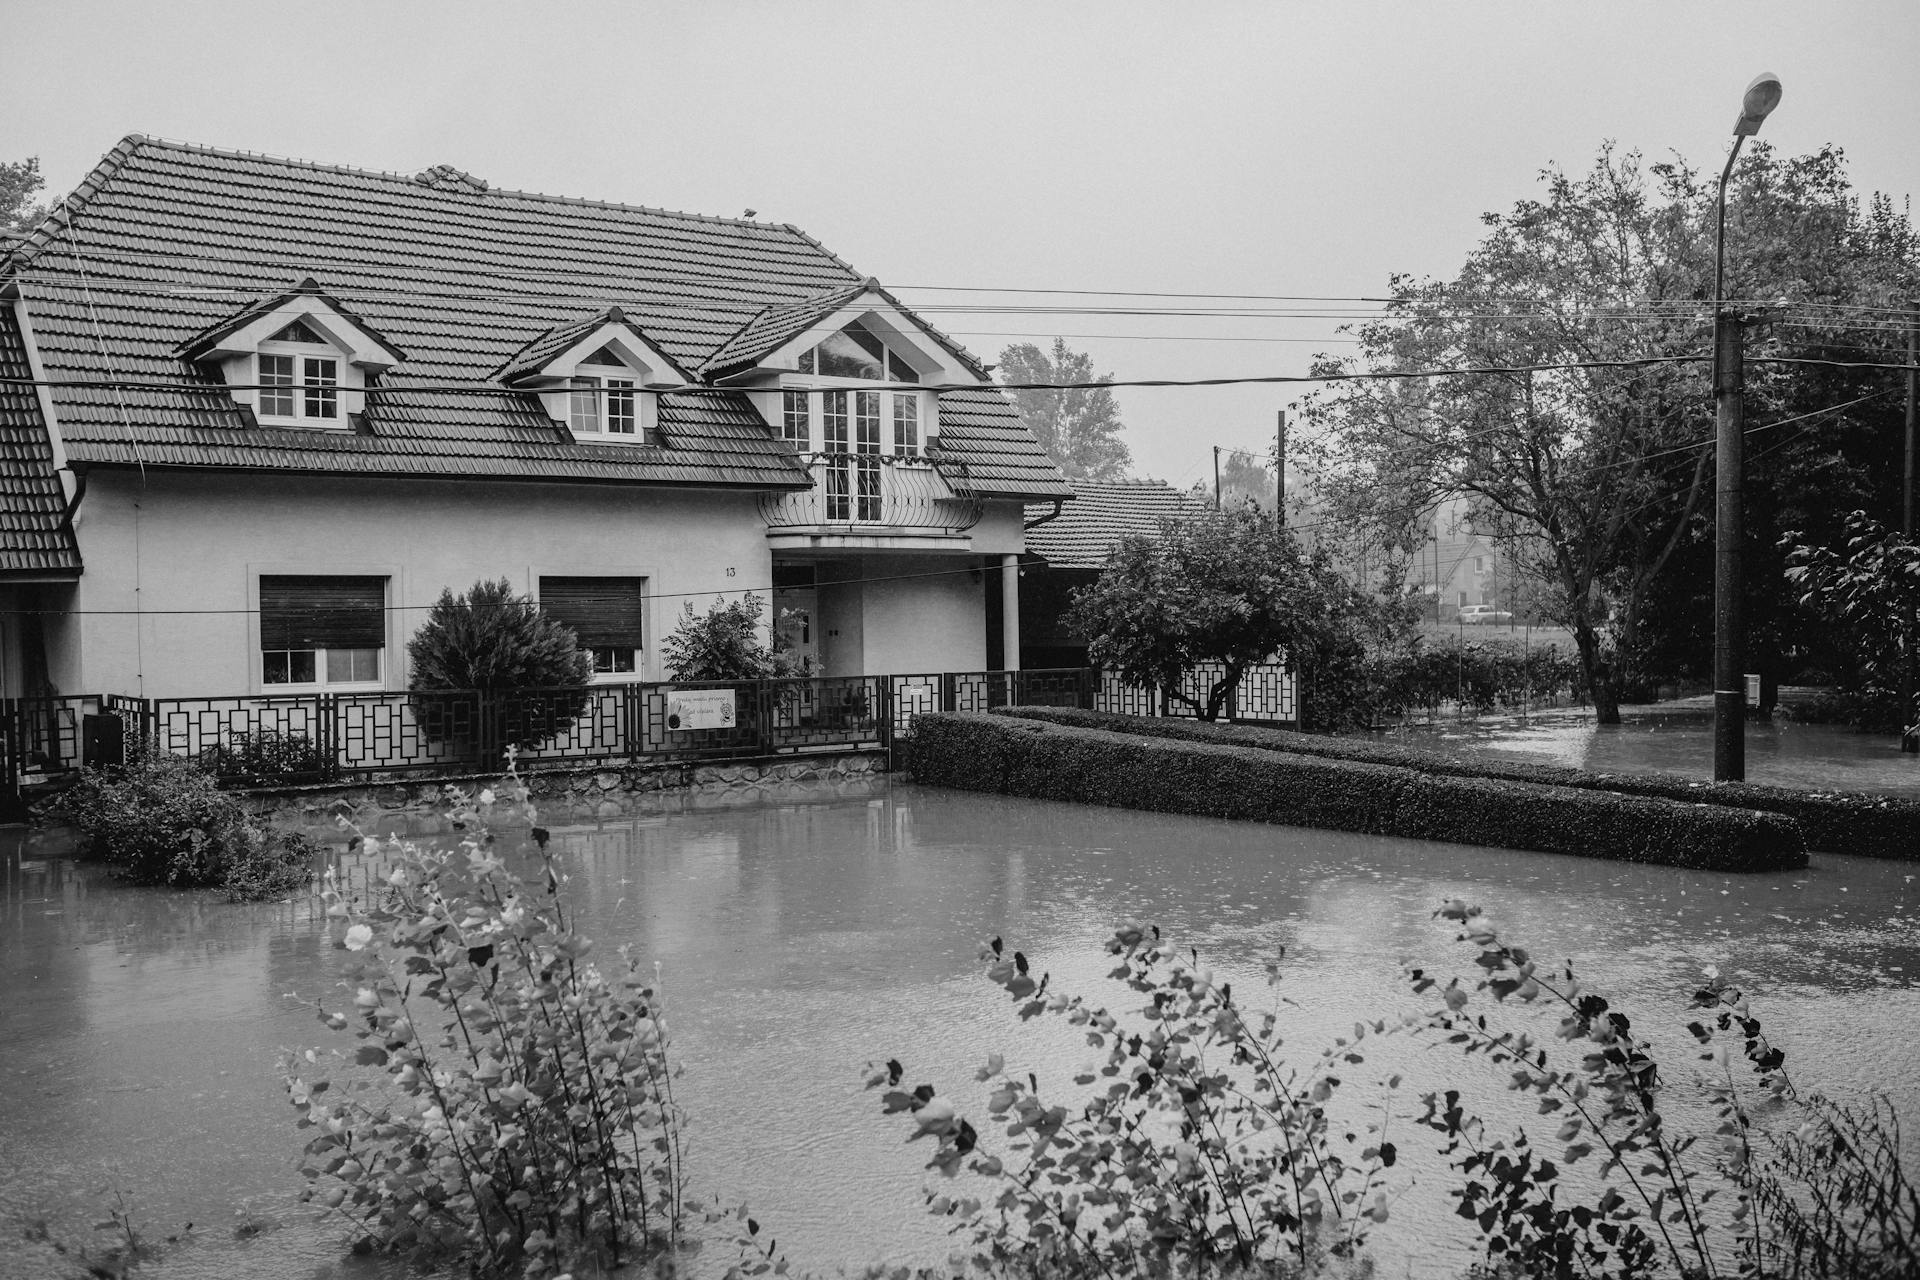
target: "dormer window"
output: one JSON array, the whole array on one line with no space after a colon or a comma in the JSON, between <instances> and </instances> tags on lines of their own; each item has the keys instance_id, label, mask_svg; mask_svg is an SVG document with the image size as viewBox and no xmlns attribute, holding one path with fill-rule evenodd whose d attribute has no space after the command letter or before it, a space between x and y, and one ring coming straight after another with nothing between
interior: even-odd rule
<instances>
[{"instance_id":1,"label":"dormer window","mask_svg":"<svg viewBox=\"0 0 1920 1280\"><path fill-rule=\"evenodd\" d=\"M570 379L569 414L571 429L576 436L602 436L615 439L636 440L641 436L638 396L639 378L610 347L604 347L581 361L578 372Z\"/></svg>"},{"instance_id":2,"label":"dormer window","mask_svg":"<svg viewBox=\"0 0 1920 1280\"><path fill-rule=\"evenodd\" d=\"M881 339L857 320L837 332L829 335L814 348L802 353L798 359L798 372L810 375L871 381L918 383L921 376Z\"/></svg>"},{"instance_id":3,"label":"dormer window","mask_svg":"<svg viewBox=\"0 0 1920 1280\"><path fill-rule=\"evenodd\" d=\"M259 390L255 408L259 418L301 422L322 426L341 426L340 388L341 384L340 358L331 345L306 323L296 321L277 330L261 344L255 363ZM308 354L318 349L326 354Z\"/></svg>"}]
</instances>

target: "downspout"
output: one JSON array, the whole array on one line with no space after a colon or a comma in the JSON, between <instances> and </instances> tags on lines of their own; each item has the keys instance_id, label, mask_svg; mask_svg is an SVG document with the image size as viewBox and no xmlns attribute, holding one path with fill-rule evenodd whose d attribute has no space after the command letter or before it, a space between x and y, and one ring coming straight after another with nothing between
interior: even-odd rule
<instances>
[{"instance_id":1,"label":"downspout","mask_svg":"<svg viewBox=\"0 0 1920 1280\"><path fill-rule=\"evenodd\" d=\"M1065 499L1056 497L1053 501L1053 509L1050 513L1023 523L1023 533L1056 519L1062 514Z\"/></svg>"},{"instance_id":2,"label":"downspout","mask_svg":"<svg viewBox=\"0 0 1920 1280\"><path fill-rule=\"evenodd\" d=\"M74 490L62 513L62 527L69 537L73 537L73 520L86 494L89 470L84 463L68 467L75 478Z\"/></svg>"}]
</instances>

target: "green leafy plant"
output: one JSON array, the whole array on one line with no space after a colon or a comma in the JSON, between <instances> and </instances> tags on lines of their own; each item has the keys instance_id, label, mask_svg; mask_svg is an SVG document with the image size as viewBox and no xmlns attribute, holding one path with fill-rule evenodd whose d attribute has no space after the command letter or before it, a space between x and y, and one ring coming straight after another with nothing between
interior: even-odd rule
<instances>
[{"instance_id":1,"label":"green leafy plant","mask_svg":"<svg viewBox=\"0 0 1920 1280\"><path fill-rule=\"evenodd\" d=\"M1691 999L1698 1017L1686 1025L1710 1071L1704 1086L1716 1119L1709 1137L1677 1131L1668 1123L1670 1083L1626 1014L1580 983L1571 965L1543 966L1523 947L1509 943L1482 910L1455 898L1435 914L1460 925L1460 940L1475 944L1482 976L1473 987L1497 1001L1551 1006L1561 1013L1554 1035L1580 1054L1578 1067L1556 1067L1545 1045L1526 1032L1498 1029L1482 1014L1468 1012L1473 995L1456 978L1445 985L1418 967L1408 971L1416 993L1440 992L1444 1003L1426 1021L1469 1055L1483 1056L1507 1071L1509 1089L1534 1096L1538 1111L1556 1123L1553 1141L1564 1165L1595 1159L1599 1193L1589 1201L1563 1200L1561 1170L1521 1133L1493 1138L1452 1091L1425 1095L1421 1123L1440 1132L1459 1174L1458 1213L1477 1224L1490 1265L1519 1275L1643 1277L1667 1267L1681 1276L1719 1276L1731 1255L1747 1277L1911 1277L1920 1263L1920 1199L1903 1164L1896 1117L1883 1103L1864 1110L1798 1094L1784 1067L1786 1053L1769 1040L1746 995L1711 967ZM1762 1107L1773 1114L1770 1129L1757 1124ZM1715 1212L1715 1197L1731 1198L1731 1210Z\"/></svg>"},{"instance_id":2,"label":"green leafy plant","mask_svg":"<svg viewBox=\"0 0 1920 1280\"><path fill-rule=\"evenodd\" d=\"M286 1092L309 1133L303 1167L312 1200L353 1220L362 1246L421 1257L461 1256L475 1275L548 1276L574 1265L616 1265L636 1255L670 1258L695 1244L684 1233L682 1115L674 1100L667 1034L651 976L625 951L608 973L588 961L591 945L569 922L560 898L564 876L537 826L538 865L529 883L492 850L486 824L500 804L535 818L525 787L511 770L503 782L473 795L450 787L455 820L472 833L456 848L442 851L366 839L362 851L391 859L370 895L360 901L331 873L321 887L333 944L355 954L350 1008L320 1010L321 1021L357 1042L351 1053L294 1055L284 1064Z\"/></svg>"},{"instance_id":3,"label":"green leafy plant","mask_svg":"<svg viewBox=\"0 0 1920 1280\"><path fill-rule=\"evenodd\" d=\"M222 783L254 784L286 782L316 782L328 780L337 773L337 761L308 735L265 728L254 731L234 733L208 753L205 757Z\"/></svg>"},{"instance_id":4,"label":"green leafy plant","mask_svg":"<svg viewBox=\"0 0 1920 1280\"><path fill-rule=\"evenodd\" d=\"M320 846L302 833L281 831L249 815L239 798L219 788L217 776L207 763L161 752L150 752L115 770L83 769L79 782L58 800L52 811L78 828L88 854L106 861L118 874L137 883L184 887L221 886L234 901L268 897L309 884L317 866Z\"/></svg>"},{"instance_id":5,"label":"green leafy plant","mask_svg":"<svg viewBox=\"0 0 1920 1280\"><path fill-rule=\"evenodd\" d=\"M883 1112L902 1115L937 1145L928 1166L950 1176L965 1167L998 1189L990 1198L929 1194L929 1211L956 1219L955 1231L971 1239L975 1266L1040 1274L1119 1276L1237 1274L1286 1264L1302 1268L1357 1256L1371 1226L1388 1220L1386 1172L1397 1163L1384 1108L1364 1138L1330 1129L1326 1108L1345 1076L1363 1062L1362 1041L1389 1030L1384 1022L1363 1023L1301 1070L1282 1060L1279 1012L1250 1012L1194 951L1180 951L1151 927L1127 926L1106 945L1119 962L1110 974L1145 1002L1123 1013L1053 990L1049 975L1035 976L1028 958L995 938L981 954L989 978L1009 994L1023 1021L1049 1015L1079 1028L1105 1060L1073 1083L1093 1094L1070 1105L1049 1099L1034 1076L1008 1070L1002 1054L991 1054L974 1078L991 1087L987 1115L1010 1139L1004 1154L985 1146L980 1131L928 1084L909 1085L898 1059L874 1069L867 1087L883 1089Z\"/></svg>"},{"instance_id":6,"label":"green leafy plant","mask_svg":"<svg viewBox=\"0 0 1920 1280\"><path fill-rule=\"evenodd\" d=\"M432 741L463 744L488 761L504 745L530 747L566 731L586 707L593 670L592 654L580 649L574 631L541 611L533 601L515 594L506 578L495 582L477 582L460 597L445 589L409 645L413 712ZM469 720L467 692L481 695Z\"/></svg>"},{"instance_id":7,"label":"green leafy plant","mask_svg":"<svg viewBox=\"0 0 1920 1280\"><path fill-rule=\"evenodd\" d=\"M789 652L764 645L760 639L764 603L751 591L738 600L716 602L704 615L696 613L692 604L688 603L675 629L662 643L662 659L672 679L683 681L763 680L806 675L804 660Z\"/></svg>"}]
</instances>

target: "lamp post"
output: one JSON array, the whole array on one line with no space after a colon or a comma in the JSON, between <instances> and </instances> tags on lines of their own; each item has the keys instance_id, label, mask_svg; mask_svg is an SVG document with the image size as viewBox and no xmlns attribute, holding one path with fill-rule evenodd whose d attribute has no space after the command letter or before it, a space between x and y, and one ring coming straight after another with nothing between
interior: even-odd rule
<instances>
[{"instance_id":1,"label":"lamp post","mask_svg":"<svg viewBox=\"0 0 1920 1280\"><path fill-rule=\"evenodd\" d=\"M1714 781L1744 780L1745 683L1742 657L1742 595L1744 378L1741 317L1728 314L1724 296L1724 254L1727 183L1745 138L1757 134L1764 119L1778 105L1782 90L1778 77L1763 72L1748 85L1733 133L1735 140L1719 180L1716 207L1716 251L1713 294L1714 361L1712 382L1716 409L1714 641Z\"/></svg>"}]
</instances>

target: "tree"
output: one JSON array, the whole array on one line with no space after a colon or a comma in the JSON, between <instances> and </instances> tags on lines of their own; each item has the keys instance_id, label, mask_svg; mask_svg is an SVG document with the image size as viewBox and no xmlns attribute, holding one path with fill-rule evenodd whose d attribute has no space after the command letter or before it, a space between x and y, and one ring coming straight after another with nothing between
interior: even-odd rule
<instances>
[{"instance_id":1,"label":"tree","mask_svg":"<svg viewBox=\"0 0 1920 1280\"><path fill-rule=\"evenodd\" d=\"M1320 484L1346 518L1371 522L1410 547L1422 510L1464 494L1475 529L1496 539L1526 576L1553 585L1549 614L1571 629L1601 722L1617 723L1622 692L1645 685L1659 665L1704 664L1711 612L1697 608L1703 564L1710 571L1713 412L1704 356L1710 349L1714 181L1680 163L1650 166L1610 146L1578 177L1547 169L1542 197L1483 218L1489 230L1451 282L1395 280L1385 316L1359 330L1361 358L1318 365L1324 374L1494 367L1512 372L1343 383L1313 398L1309 412L1324 432ZM1884 198L1859 206L1837 151L1784 160L1759 146L1742 162L1729 198L1728 297L1785 300L1764 336L1773 354L1872 361L1890 354L1897 337L1878 310L1914 279L1914 233ZM1859 446L1883 429L1889 407L1832 368L1753 364L1748 381L1749 432L1815 412L1821 417L1791 435L1761 438L1750 451L1748 576L1759 598L1749 609L1763 631L1782 611L1778 556L1767 558L1783 515L1874 484L1877 451ZM1681 599L1690 630L1665 613Z\"/></svg>"},{"instance_id":2,"label":"tree","mask_svg":"<svg viewBox=\"0 0 1920 1280\"><path fill-rule=\"evenodd\" d=\"M1082 390L1009 390L1022 418L1044 448L1070 478L1090 480L1114 480L1124 478L1131 463L1130 451L1117 437L1123 426L1113 393L1103 386ZM1113 374L1095 376L1090 355L1069 350L1062 338L1056 338L1049 354L1030 342L1008 346L1000 353L998 371L1003 383L1090 384L1112 379Z\"/></svg>"},{"instance_id":3,"label":"tree","mask_svg":"<svg viewBox=\"0 0 1920 1280\"><path fill-rule=\"evenodd\" d=\"M35 225L46 212L46 206L27 203L44 185L37 156L19 162L0 162L0 231L25 231Z\"/></svg>"},{"instance_id":4,"label":"tree","mask_svg":"<svg viewBox=\"0 0 1920 1280\"><path fill-rule=\"evenodd\" d=\"M410 687L416 694L435 691L478 691L495 696L482 700L486 731L474 746L530 745L565 731L585 707L594 669L591 655L579 648L574 630L541 611L532 600L516 595L506 578L495 582L478 581L461 597L446 588L407 647L412 669ZM462 736L463 724L448 717L446 700L416 697L411 701L431 737L443 741Z\"/></svg>"},{"instance_id":5,"label":"tree","mask_svg":"<svg viewBox=\"0 0 1920 1280\"><path fill-rule=\"evenodd\" d=\"M1822 629L1832 632L1849 659L1835 669L1843 690L1859 699L1867 719L1877 719L1879 710L1892 705L1895 723L1906 733L1915 732L1916 706L1897 704L1898 691L1913 674L1916 621L1920 621L1920 544L1893 532L1860 510L1846 517L1844 555L1824 546L1806 544L1791 532L1785 540L1786 579L1799 594L1798 603Z\"/></svg>"},{"instance_id":6,"label":"tree","mask_svg":"<svg viewBox=\"0 0 1920 1280\"><path fill-rule=\"evenodd\" d=\"M689 681L756 680L804 675L800 662L787 653L776 652L760 641L760 624L764 609L761 598L750 592L737 601L715 603L705 615L697 615L689 602L674 632L666 638L662 648L663 662L674 680Z\"/></svg>"},{"instance_id":7,"label":"tree","mask_svg":"<svg viewBox=\"0 0 1920 1280\"><path fill-rule=\"evenodd\" d=\"M1270 515L1276 506L1276 479L1259 455L1240 450L1223 451L1220 459L1219 504L1224 508L1251 506Z\"/></svg>"},{"instance_id":8,"label":"tree","mask_svg":"<svg viewBox=\"0 0 1920 1280\"><path fill-rule=\"evenodd\" d=\"M1217 720L1247 668L1283 653L1296 670L1336 652L1349 622L1362 611L1358 593L1336 574L1324 556L1304 556L1292 534L1261 513L1244 507L1225 511L1201 511L1184 520L1164 522L1158 536L1124 538L1095 584L1075 593L1066 624L1090 639L1090 659L1133 683L1160 686L1207 721ZM1181 684L1202 662L1220 663L1223 671L1201 699L1182 693Z\"/></svg>"}]
</instances>

